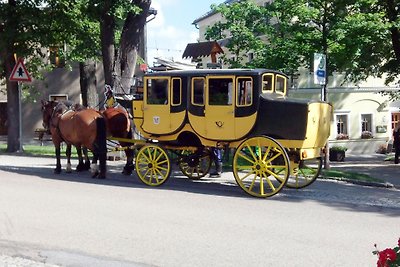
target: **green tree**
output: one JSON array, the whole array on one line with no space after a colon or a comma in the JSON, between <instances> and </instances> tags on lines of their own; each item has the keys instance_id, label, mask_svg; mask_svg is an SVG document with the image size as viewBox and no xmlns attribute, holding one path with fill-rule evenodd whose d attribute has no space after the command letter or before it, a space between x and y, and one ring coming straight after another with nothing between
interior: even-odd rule
<instances>
[{"instance_id":1,"label":"green tree","mask_svg":"<svg viewBox=\"0 0 400 267\"><path fill-rule=\"evenodd\" d=\"M112 72L117 70L117 75L132 78L135 68L138 48L141 44L140 36L143 31L151 1L147 0L107 0L103 1L97 0L78 0L74 1L60 0L49 0L45 1L37 0L10 0L0 2L0 78L6 78L8 122L8 138L7 151L12 152L18 151L21 147L19 117L19 94L17 88L17 83L8 80L15 63L14 55L29 59L29 72L36 78L40 77L41 71L45 68L43 48L61 44L69 49L61 51L63 56L71 60L80 62L82 94L85 100L85 94L89 85L95 83L93 79L95 70L92 63L98 58L100 43L103 57L106 82L112 84ZM120 45L117 58L114 54L114 44ZM123 33L115 39L116 33Z\"/></svg>"},{"instance_id":2,"label":"green tree","mask_svg":"<svg viewBox=\"0 0 400 267\"><path fill-rule=\"evenodd\" d=\"M395 81L400 74L399 5L398 0L309 0L274 0L271 4L257 8L260 20L248 15L252 8L248 1L241 1L229 5L223 4L213 9L224 16L224 22L217 23L209 28L206 35L208 39L217 39L232 37L235 46L228 47L233 55L238 51L244 54L252 50L256 56L253 62L249 64L242 63L241 66L262 67L269 67L291 73L300 67L312 68L312 53L319 52L327 55L327 66L328 74L334 71L345 73L348 80L357 81L365 80L369 76L380 76L387 74L387 83ZM236 21L240 21L240 32L235 29ZM265 45L258 45L258 40L264 40ZM245 38L247 42L241 41L241 37ZM251 29L255 28L261 30L258 32ZM251 23L255 25L246 26Z\"/></svg>"},{"instance_id":3,"label":"green tree","mask_svg":"<svg viewBox=\"0 0 400 267\"><path fill-rule=\"evenodd\" d=\"M244 60L249 52L255 52L260 50L265 45L261 37L265 31L265 25L266 18L263 8L250 1L240 1L228 5L224 4L216 5L212 5L211 8L216 12L221 13L223 20L218 22L210 27L205 34L206 39L211 40L217 40L226 39L227 43L225 45L234 56L233 58L222 56L224 62L233 68L244 66Z\"/></svg>"},{"instance_id":4,"label":"green tree","mask_svg":"<svg viewBox=\"0 0 400 267\"><path fill-rule=\"evenodd\" d=\"M16 82L8 81L15 63L15 56L30 59L29 70L32 75L39 75L39 70L43 67L42 58L43 53L41 48L49 45L49 33L43 22L46 14L41 7L43 2L38 0L24 1L9 0L6 2L0 2L0 58L2 59L0 69L0 78L6 78L7 98L7 110L8 116L7 121L8 131L7 152L13 152L18 151L21 147L19 117L20 117L19 102L20 100L18 86Z\"/></svg>"}]
</instances>

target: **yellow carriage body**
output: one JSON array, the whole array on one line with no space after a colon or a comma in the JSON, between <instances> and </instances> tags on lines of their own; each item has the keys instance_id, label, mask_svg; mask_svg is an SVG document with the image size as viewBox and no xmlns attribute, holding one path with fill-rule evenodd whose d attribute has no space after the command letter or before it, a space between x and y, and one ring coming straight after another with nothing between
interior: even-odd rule
<instances>
[{"instance_id":1,"label":"yellow carriage body","mask_svg":"<svg viewBox=\"0 0 400 267\"><path fill-rule=\"evenodd\" d=\"M302 155L308 157L314 157L319 156L318 149L323 148L329 135L332 106L324 102L293 99L287 97L287 90L288 78L283 73L265 69L250 70L242 69L231 70L211 70L169 71L149 74L144 77L143 98L133 100L133 110L135 126L144 138L167 142L173 142L181 146L200 145L213 147L224 145L231 147L235 147L246 138L257 135L265 135L277 139L285 148L306 149L310 152Z\"/></svg>"}]
</instances>

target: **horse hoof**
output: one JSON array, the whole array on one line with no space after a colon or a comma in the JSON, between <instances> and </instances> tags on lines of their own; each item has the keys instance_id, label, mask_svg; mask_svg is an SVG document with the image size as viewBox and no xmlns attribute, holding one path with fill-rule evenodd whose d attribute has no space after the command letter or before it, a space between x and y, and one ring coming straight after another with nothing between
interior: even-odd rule
<instances>
[{"instance_id":1,"label":"horse hoof","mask_svg":"<svg viewBox=\"0 0 400 267\"><path fill-rule=\"evenodd\" d=\"M127 175L128 176L132 174L132 170L123 169L122 173L123 175Z\"/></svg>"},{"instance_id":2,"label":"horse hoof","mask_svg":"<svg viewBox=\"0 0 400 267\"><path fill-rule=\"evenodd\" d=\"M97 178L100 179L105 179L106 177L106 175L104 174L99 174Z\"/></svg>"},{"instance_id":3,"label":"horse hoof","mask_svg":"<svg viewBox=\"0 0 400 267\"><path fill-rule=\"evenodd\" d=\"M96 171L92 173L92 178L97 178L99 175L99 171Z\"/></svg>"},{"instance_id":4,"label":"horse hoof","mask_svg":"<svg viewBox=\"0 0 400 267\"><path fill-rule=\"evenodd\" d=\"M76 171L78 172L85 171L86 170L84 165L79 165L76 167Z\"/></svg>"},{"instance_id":5,"label":"horse hoof","mask_svg":"<svg viewBox=\"0 0 400 267\"><path fill-rule=\"evenodd\" d=\"M56 174L60 174L61 173L61 169L57 168L55 169L54 170L55 175Z\"/></svg>"}]
</instances>

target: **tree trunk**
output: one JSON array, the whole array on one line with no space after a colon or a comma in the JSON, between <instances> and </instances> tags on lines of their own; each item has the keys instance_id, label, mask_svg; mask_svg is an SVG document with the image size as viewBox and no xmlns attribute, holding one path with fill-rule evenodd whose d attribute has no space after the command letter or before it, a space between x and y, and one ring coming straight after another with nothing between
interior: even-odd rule
<instances>
[{"instance_id":1,"label":"tree trunk","mask_svg":"<svg viewBox=\"0 0 400 267\"><path fill-rule=\"evenodd\" d=\"M141 39L151 3L151 0L134 0L133 4L141 8L141 12L137 15L129 13L125 21L122 32L121 37L121 42L117 61L115 70L117 75L121 78L121 84L122 88L125 92L129 92L129 88L130 88L135 71L139 48L142 44Z\"/></svg>"},{"instance_id":2,"label":"tree trunk","mask_svg":"<svg viewBox=\"0 0 400 267\"><path fill-rule=\"evenodd\" d=\"M80 76L80 83L82 98L82 104L86 107L98 107L99 99L97 94L97 90L96 67L96 63L90 59L85 62L79 62Z\"/></svg>"},{"instance_id":3,"label":"tree trunk","mask_svg":"<svg viewBox=\"0 0 400 267\"><path fill-rule=\"evenodd\" d=\"M106 0L104 3L104 8L102 12L100 25L101 45L103 64L105 83L113 87L113 80L112 76L113 68L113 64L115 57L115 46L114 42L115 36L115 20L111 14L110 16L112 4L113 5L112 0Z\"/></svg>"},{"instance_id":4,"label":"tree trunk","mask_svg":"<svg viewBox=\"0 0 400 267\"><path fill-rule=\"evenodd\" d=\"M17 82L13 82L9 81L9 77L10 77L15 64L14 54L15 50L14 44L15 42L16 33L18 26L18 15L16 11L16 0L8 0L9 7L7 17L8 19L4 25L4 31L10 34L6 37L5 52L4 50L5 60L5 70L7 93L7 126L8 130L7 147L7 152L15 152L20 151L20 148L22 148L22 138L20 128L20 114L19 105L20 97Z\"/></svg>"}]
</instances>

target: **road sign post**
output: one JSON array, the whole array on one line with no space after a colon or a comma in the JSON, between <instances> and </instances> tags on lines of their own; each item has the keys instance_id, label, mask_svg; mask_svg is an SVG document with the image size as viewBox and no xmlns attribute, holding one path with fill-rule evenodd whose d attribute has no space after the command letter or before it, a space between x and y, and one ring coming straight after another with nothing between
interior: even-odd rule
<instances>
[{"instance_id":1,"label":"road sign post","mask_svg":"<svg viewBox=\"0 0 400 267\"><path fill-rule=\"evenodd\" d=\"M17 82L18 94L18 100L19 122L19 134L18 138L19 142L19 151L21 152L23 151L22 140L22 106L21 102L22 94L22 88L21 83L24 82L31 82L31 78L30 75L25 66L22 58L19 58L13 69L9 78L9 81L12 81Z\"/></svg>"}]
</instances>

